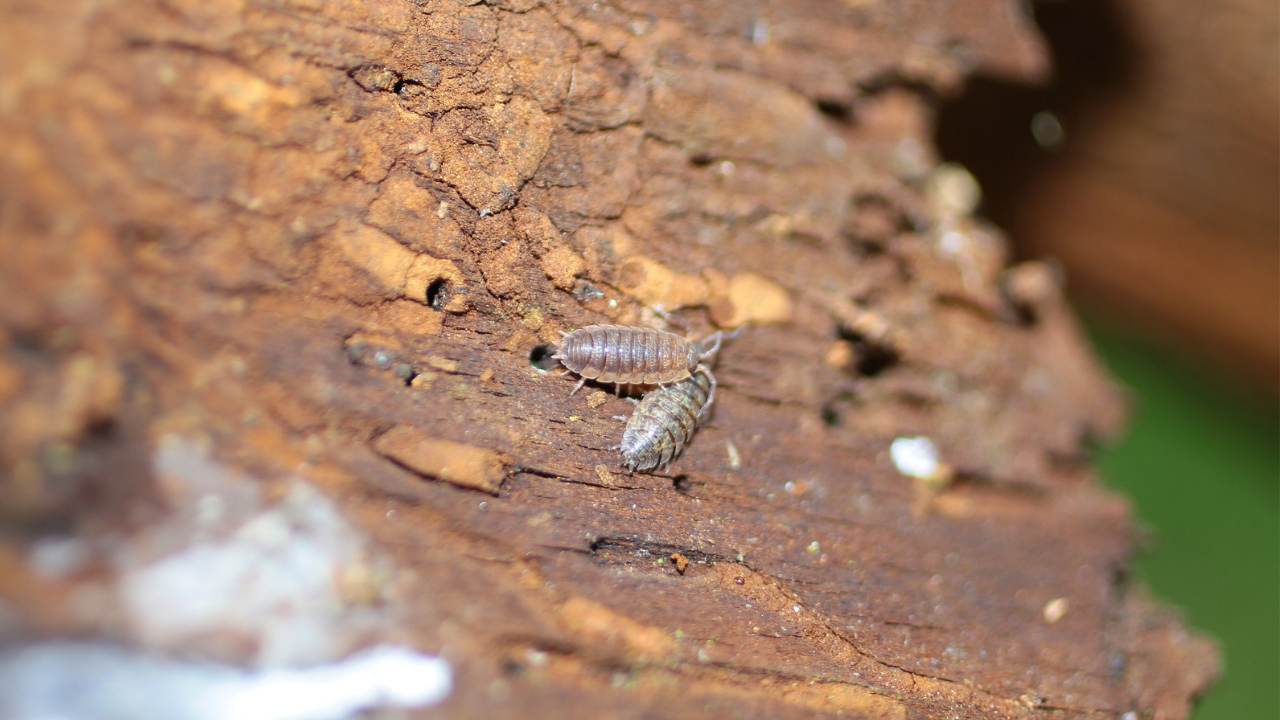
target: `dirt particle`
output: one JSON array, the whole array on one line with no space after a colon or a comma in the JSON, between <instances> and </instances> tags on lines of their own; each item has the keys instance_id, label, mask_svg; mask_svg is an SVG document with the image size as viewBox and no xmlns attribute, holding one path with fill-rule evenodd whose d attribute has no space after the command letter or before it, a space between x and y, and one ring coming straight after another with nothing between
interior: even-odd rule
<instances>
[{"instance_id":1,"label":"dirt particle","mask_svg":"<svg viewBox=\"0 0 1280 720\"><path fill-rule=\"evenodd\" d=\"M922 481L931 489L940 489L949 483L953 474L951 467L940 459L940 453L933 441L926 436L902 436L894 439L890 446L890 456L899 473Z\"/></svg>"},{"instance_id":2,"label":"dirt particle","mask_svg":"<svg viewBox=\"0 0 1280 720\"><path fill-rule=\"evenodd\" d=\"M426 365L437 370L448 373L456 373L459 367L459 363L454 360L437 356L428 356L425 360Z\"/></svg>"},{"instance_id":3,"label":"dirt particle","mask_svg":"<svg viewBox=\"0 0 1280 720\"><path fill-rule=\"evenodd\" d=\"M412 427L402 425L394 427L374 440L374 449L388 459L420 475L441 480L460 487L478 490L497 495L509 464L506 457L494 451L429 436Z\"/></svg>"},{"instance_id":4,"label":"dirt particle","mask_svg":"<svg viewBox=\"0 0 1280 720\"><path fill-rule=\"evenodd\" d=\"M1030 709L1035 709L1041 707L1045 699L1032 692L1027 692L1020 695L1018 699L1024 706Z\"/></svg>"},{"instance_id":5,"label":"dirt particle","mask_svg":"<svg viewBox=\"0 0 1280 720\"><path fill-rule=\"evenodd\" d=\"M421 372L413 377L409 384L411 388L423 390L430 388L438 377L438 374L433 372Z\"/></svg>"},{"instance_id":6,"label":"dirt particle","mask_svg":"<svg viewBox=\"0 0 1280 720\"><path fill-rule=\"evenodd\" d=\"M1046 623L1051 624L1055 624L1065 616L1069 609L1069 600L1065 597L1059 597L1051 600L1043 607L1043 617Z\"/></svg>"},{"instance_id":7,"label":"dirt particle","mask_svg":"<svg viewBox=\"0 0 1280 720\"><path fill-rule=\"evenodd\" d=\"M605 297L605 293L591 283L584 280L577 280L573 292L574 297L581 302L587 302Z\"/></svg>"},{"instance_id":8,"label":"dirt particle","mask_svg":"<svg viewBox=\"0 0 1280 720\"><path fill-rule=\"evenodd\" d=\"M1061 301L1061 270L1050 264L1036 261L1028 261L1013 266L1004 271L1001 277L1001 286L1007 301L1013 308L1027 318L1033 317L1037 310Z\"/></svg>"},{"instance_id":9,"label":"dirt particle","mask_svg":"<svg viewBox=\"0 0 1280 720\"><path fill-rule=\"evenodd\" d=\"M852 343L844 340L836 340L828 349L824 356L824 362L830 367L837 369L844 369L851 366L855 358L856 352Z\"/></svg>"},{"instance_id":10,"label":"dirt particle","mask_svg":"<svg viewBox=\"0 0 1280 720\"><path fill-rule=\"evenodd\" d=\"M612 486L613 484L614 478L605 465L601 464L594 465L595 474L600 483L607 486Z\"/></svg>"},{"instance_id":11,"label":"dirt particle","mask_svg":"<svg viewBox=\"0 0 1280 720\"><path fill-rule=\"evenodd\" d=\"M603 391L597 390L587 396L587 405L592 408L597 408L607 402L609 395Z\"/></svg>"},{"instance_id":12,"label":"dirt particle","mask_svg":"<svg viewBox=\"0 0 1280 720\"><path fill-rule=\"evenodd\" d=\"M728 465L731 470L737 470L741 468L742 462L740 452L735 444L730 440L726 440L726 452Z\"/></svg>"},{"instance_id":13,"label":"dirt particle","mask_svg":"<svg viewBox=\"0 0 1280 720\"><path fill-rule=\"evenodd\" d=\"M676 570L680 575L684 575L689 565L689 561L686 556L678 552L670 554L670 558Z\"/></svg>"}]
</instances>

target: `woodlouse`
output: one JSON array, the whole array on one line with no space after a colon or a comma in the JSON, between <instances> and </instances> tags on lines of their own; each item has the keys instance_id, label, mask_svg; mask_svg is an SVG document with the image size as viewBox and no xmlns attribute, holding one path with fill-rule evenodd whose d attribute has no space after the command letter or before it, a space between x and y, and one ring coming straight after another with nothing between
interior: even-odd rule
<instances>
[{"instance_id":1,"label":"woodlouse","mask_svg":"<svg viewBox=\"0 0 1280 720\"><path fill-rule=\"evenodd\" d=\"M714 395L714 380L705 368L700 368L688 379L650 391L637 405L625 428L620 447L624 466L630 471L647 471L663 467L675 459L689 442L713 401Z\"/></svg>"},{"instance_id":2,"label":"woodlouse","mask_svg":"<svg viewBox=\"0 0 1280 720\"><path fill-rule=\"evenodd\" d=\"M619 385L665 385L687 379L701 370L710 378L712 398L716 381L704 363L719 351L724 332L715 332L702 341L693 341L671 332L651 328L616 325L590 325L565 334L562 342L553 357L581 378L571 394L576 393L588 379Z\"/></svg>"}]
</instances>

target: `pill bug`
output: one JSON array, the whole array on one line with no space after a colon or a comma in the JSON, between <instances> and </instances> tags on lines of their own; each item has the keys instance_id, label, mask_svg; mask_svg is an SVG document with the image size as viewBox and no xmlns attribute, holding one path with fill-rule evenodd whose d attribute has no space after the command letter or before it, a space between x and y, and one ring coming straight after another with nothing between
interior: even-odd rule
<instances>
[{"instance_id":1,"label":"pill bug","mask_svg":"<svg viewBox=\"0 0 1280 720\"><path fill-rule=\"evenodd\" d=\"M553 357L561 362L569 371L581 377L571 394L576 393L587 380L624 385L665 385L686 379L700 370L710 374L703 362L714 357L724 336L722 332L713 333L701 341L693 341L671 332L651 328L616 325L591 325L564 334L562 342ZM714 391L715 380L711 377L711 385Z\"/></svg>"},{"instance_id":2,"label":"pill bug","mask_svg":"<svg viewBox=\"0 0 1280 720\"><path fill-rule=\"evenodd\" d=\"M715 382L709 371L701 367L689 378L651 391L640 401L626 424L619 448L623 457L623 466L630 471L647 471L664 467L679 455L692 438L698 426L709 410L714 399Z\"/></svg>"}]
</instances>

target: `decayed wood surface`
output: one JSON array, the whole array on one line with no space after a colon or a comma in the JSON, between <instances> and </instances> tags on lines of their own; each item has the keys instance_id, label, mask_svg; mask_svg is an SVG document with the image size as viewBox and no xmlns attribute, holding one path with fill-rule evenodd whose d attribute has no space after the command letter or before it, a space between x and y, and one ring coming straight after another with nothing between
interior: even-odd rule
<instances>
[{"instance_id":1,"label":"decayed wood surface","mask_svg":"<svg viewBox=\"0 0 1280 720\"><path fill-rule=\"evenodd\" d=\"M1067 312L1035 266L1005 272L1002 238L949 203L931 151L929 92L951 90L976 66L1029 77L1043 71L1039 43L1009 2L374 2L171 2L4 2L0 110L3 150L0 396L4 419L4 597L18 619L6 636L94 632L142 643L110 620L89 621L63 601L77 580L49 580L25 565L23 544L50 533L122 537L167 520L178 502L150 459L155 446L183 437L270 493L298 478L328 494L389 567L373 594L397 616L396 638L449 658L459 677L442 715L580 717L1115 717L1181 717L1215 671L1213 651L1124 580L1136 536L1125 501L1097 487L1088 447L1120 424L1119 396L1100 373ZM750 323L719 355L716 415L667 473L625 475L615 451L629 403L531 366L532 351L587 323L659 324L657 306L694 335ZM906 435L931 436L956 479L936 492L896 472L888 444Z\"/></svg>"}]
</instances>

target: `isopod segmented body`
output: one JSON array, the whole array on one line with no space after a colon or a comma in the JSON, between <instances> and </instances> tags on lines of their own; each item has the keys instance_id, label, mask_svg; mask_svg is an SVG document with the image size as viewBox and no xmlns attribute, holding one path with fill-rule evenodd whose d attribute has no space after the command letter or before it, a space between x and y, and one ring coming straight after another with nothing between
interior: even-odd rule
<instances>
[{"instance_id":1,"label":"isopod segmented body","mask_svg":"<svg viewBox=\"0 0 1280 720\"><path fill-rule=\"evenodd\" d=\"M665 466L677 457L689 442L713 400L714 380L705 369L699 369L690 377L680 382L659 388L645 395L626 424L620 448L624 467L631 471L646 471Z\"/></svg>"},{"instance_id":2,"label":"isopod segmented body","mask_svg":"<svg viewBox=\"0 0 1280 720\"><path fill-rule=\"evenodd\" d=\"M686 379L700 370L709 373L702 362L714 356L719 349L723 334L717 331L703 341L692 341L674 333L651 328L615 325L590 325L566 334L554 357L581 379L573 392L577 392L588 379L619 385L665 385ZM716 382L711 377L712 392Z\"/></svg>"}]
</instances>

